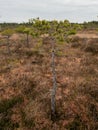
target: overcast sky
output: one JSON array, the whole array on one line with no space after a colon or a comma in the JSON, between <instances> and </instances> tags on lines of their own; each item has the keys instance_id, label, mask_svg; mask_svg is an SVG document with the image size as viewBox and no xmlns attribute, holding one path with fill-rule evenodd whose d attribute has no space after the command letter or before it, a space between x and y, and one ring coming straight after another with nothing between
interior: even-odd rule
<instances>
[{"instance_id":1,"label":"overcast sky","mask_svg":"<svg viewBox=\"0 0 98 130\"><path fill-rule=\"evenodd\" d=\"M87 21L98 20L98 0L0 0L0 22L24 22L31 18L35 18L39 17L41 19L45 19L50 20L54 19L61 20L67 19L72 22L82 22Z\"/></svg>"}]
</instances>

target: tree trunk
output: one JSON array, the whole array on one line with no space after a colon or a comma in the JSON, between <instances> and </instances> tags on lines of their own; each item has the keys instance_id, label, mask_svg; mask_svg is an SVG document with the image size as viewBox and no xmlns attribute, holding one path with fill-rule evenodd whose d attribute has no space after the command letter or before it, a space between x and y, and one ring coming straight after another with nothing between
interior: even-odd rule
<instances>
[{"instance_id":1,"label":"tree trunk","mask_svg":"<svg viewBox=\"0 0 98 130\"><path fill-rule=\"evenodd\" d=\"M27 39L26 44L29 49L29 34L27 32Z\"/></svg>"},{"instance_id":2,"label":"tree trunk","mask_svg":"<svg viewBox=\"0 0 98 130\"><path fill-rule=\"evenodd\" d=\"M9 36L7 36L7 51L10 56L11 53L9 45Z\"/></svg>"},{"instance_id":3,"label":"tree trunk","mask_svg":"<svg viewBox=\"0 0 98 130\"><path fill-rule=\"evenodd\" d=\"M53 86L51 94L51 119L54 120L55 120L56 116L56 91L57 87L56 78L55 65L55 60L54 62L55 57L54 46L54 41L52 41L52 67L53 81Z\"/></svg>"}]
</instances>

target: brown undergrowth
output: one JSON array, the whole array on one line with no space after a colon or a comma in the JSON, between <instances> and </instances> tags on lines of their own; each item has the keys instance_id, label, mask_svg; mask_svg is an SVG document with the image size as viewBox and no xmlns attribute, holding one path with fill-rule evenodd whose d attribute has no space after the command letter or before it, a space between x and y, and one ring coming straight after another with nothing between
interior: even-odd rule
<instances>
[{"instance_id":1,"label":"brown undergrowth","mask_svg":"<svg viewBox=\"0 0 98 130\"><path fill-rule=\"evenodd\" d=\"M93 53L92 51L88 51L83 49L79 46L74 48L74 47L69 45L63 44L56 44L56 55L55 59L57 80L57 84L56 107L57 114L54 123L51 119L51 115L50 104L52 84L51 60L51 45L47 43L42 44L41 41L37 40L30 42L30 48L27 48L22 42L18 42L14 45L10 44L11 51L11 55L8 55L6 51L6 47L1 46L0 51L0 130L59 130L98 130L98 57L97 53Z\"/></svg>"}]
</instances>

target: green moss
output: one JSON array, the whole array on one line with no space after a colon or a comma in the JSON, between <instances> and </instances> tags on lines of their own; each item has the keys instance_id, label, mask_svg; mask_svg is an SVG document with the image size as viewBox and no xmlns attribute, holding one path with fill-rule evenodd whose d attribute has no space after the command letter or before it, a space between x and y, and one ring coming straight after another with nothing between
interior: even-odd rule
<instances>
[{"instance_id":1,"label":"green moss","mask_svg":"<svg viewBox=\"0 0 98 130\"><path fill-rule=\"evenodd\" d=\"M38 50L42 47L43 44L42 41L38 41L38 42L35 47L35 49L39 49Z\"/></svg>"},{"instance_id":2,"label":"green moss","mask_svg":"<svg viewBox=\"0 0 98 130\"><path fill-rule=\"evenodd\" d=\"M64 53L61 51L57 51L56 54L56 56L64 56Z\"/></svg>"},{"instance_id":3,"label":"green moss","mask_svg":"<svg viewBox=\"0 0 98 130\"><path fill-rule=\"evenodd\" d=\"M6 112L16 104L18 103L22 103L23 102L23 98L21 97L14 97L14 98L1 101L0 104L0 113L2 113Z\"/></svg>"},{"instance_id":4,"label":"green moss","mask_svg":"<svg viewBox=\"0 0 98 130\"><path fill-rule=\"evenodd\" d=\"M57 41L57 45L64 45L66 43L63 41Z\"/></svg>"},{"instance_id":5,"label":"green moss","mask_svg":"<svg viewBox=\"0 0 98 130\"><path fill-rule=\"evenodd\" d=\"M13 130L14 128L18 128L19 126L19 124L17 123L13 123L10 118L9 116L8 118L8 114L7 116L3 117L1 121L0 119L0 130Z\"/></svg>"},{"instance_id":6,"label":"green moss","mask_svg":"<svg viewBox=\"0 0 98 130\"><path fill-rule=\"evenodd\" d=\"M16 64L20 61L18 59L7 59L7 64Z\"/></svg>"},{"instance_id":7,"label":"green moss","mask_svg":"<svg viewBox=\"0 0 98 130\"><path fill-rule=\"evenodd\" d=\"M34 55L34 51L28 50L30 51L26 51L26 55L29 57L33 56Z\"/></svg>"},{"instance_id":8,"label":"green moss","mask_svg":"<svg viewBox=\"0 0 98 130\"><path fill-rule=\"evenodd\" d=\"M87 129L85 125L82 121L78 115L77 115L73 121L73 122L69 124L66 128L68 129L66 130L86 130Z\"/></svg>"},{"instance_id":9,"label":"green moss","mask_svg":"<svg viewBox=\"0 0 98 130\"><path fill-rule=\"evenodd\" d=\"M29 128L29 129L34 127L35 125L34 119L27 119L26 116L25 112L22 110L21 111L22 124L23 126Z\"/></svg>"},{"instance_id":10,"label":"green moss","mask_svg":"<svg viewBox=\"0 0 98 130\"><path fill-rule=\"evenodd\" d=\"M22 103L23 102L23 98L21 97L14 97L14 98L1 101L0 104L0 116L1 114L0 119L0 130L14 130L14 129L19 127L19 124L18 123L14 123L11 119L11 116L13 113L11 109L12 107L18 103Z\"/></svg>"}]
</instances>

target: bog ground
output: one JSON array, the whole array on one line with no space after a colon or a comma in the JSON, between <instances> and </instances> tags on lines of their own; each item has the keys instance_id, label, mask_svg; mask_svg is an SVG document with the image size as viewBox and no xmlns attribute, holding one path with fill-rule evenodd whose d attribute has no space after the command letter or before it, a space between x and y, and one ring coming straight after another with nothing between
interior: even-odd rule
<instances>
[{"instance_id":1,"label":"bog ground","mask_svg":"<svg viewBox=\"0 0 98 130\"><path fill-rule=\"evenodd\" d=\"M57 80L56 108L56 117L55 121L51 121L51 108L50 110L51 102L51 90L53 85L52 81L51 60L51 41L48 37L43 40L40 38L35 38L29 37L29 47L26 46L23 34L13 34L10 38L10 55L8 52L5 39L1 39L0 52L0 130L98 130L98 36L97 32L88 31L82 31L72 37L69 37L69 43L63 42L62 44L61 42L55 43L55 64Z\"/></svg>"}]
</instances>

